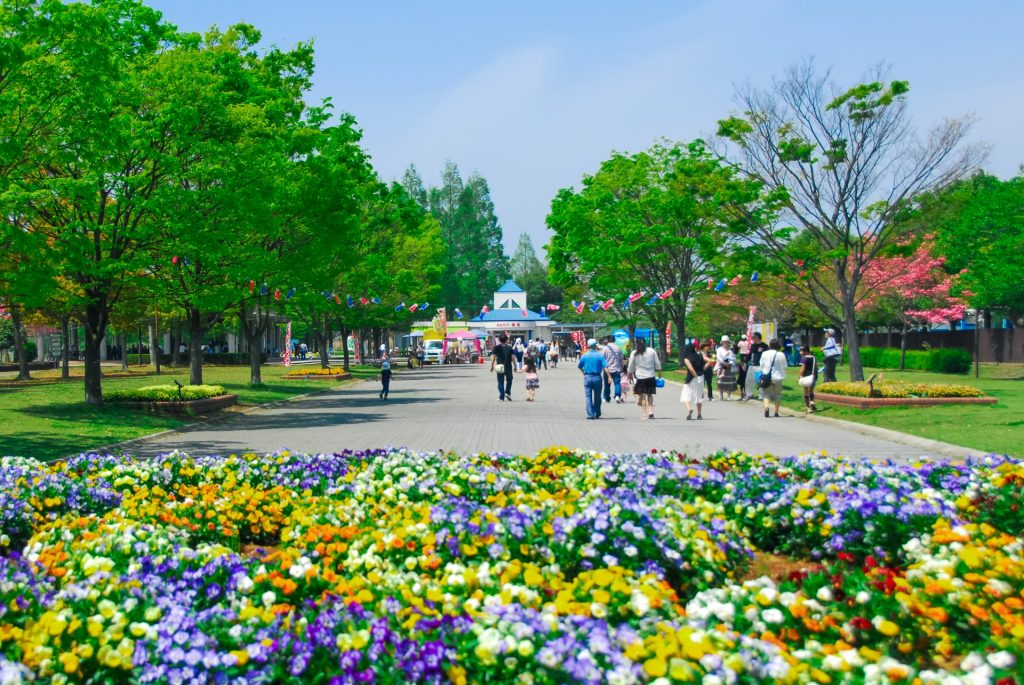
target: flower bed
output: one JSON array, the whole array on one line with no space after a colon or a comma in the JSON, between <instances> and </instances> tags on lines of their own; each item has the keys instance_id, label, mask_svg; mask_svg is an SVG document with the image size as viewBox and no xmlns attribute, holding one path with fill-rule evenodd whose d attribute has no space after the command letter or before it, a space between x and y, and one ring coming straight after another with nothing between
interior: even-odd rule
<instances>
[{"instance_id":1,"label":"flower bed","mask_svg":"<svg viewBox=\"0 0 1024 685\"><path fill-rule=\"evenodd\" d=\"M1016 682L1024 650L1024 517L1002 515L1002 507L1021 503L1024 464L1003 458L904 465L847 461L819 455L779 459L726 452L696 459L675 453L609 455L556 448L531 456L373 451L317 455L277 454L194 458L177 452L151 460L88 454L53 466L12 456L0 459L0 667L6 684L34 678L48 682L499 683L890 683ZM775 579L746 577L752 557L769 554L805 559L810 570Z\"/></svg>"},{"instance_id":2,"label":"flower bed","mask_svg":"<svg viewBox=\"0 0 1024 685\"><path fill-rule=\"evenodd\" d=\"M288 380L347 380L353 378L350 372L335 368L308 368L310 369L301 368L286 372L281 378Z\"/></svg>"},{"instance_id":3,"label":"flower bed","mask_svg":"<svg viewBox=\"0 0 1024 685\"><path fill-rule=\"evenodd\" d=\"M996 404L996 398L985 396L981 390L973 386L959 385L911 383L896 381L875 382L873 389L866 383L840 382L819 384L816 393L816 399L834 404L866 409L888 406L925 406L947 404Z\"/></svg>"}]
</instances>

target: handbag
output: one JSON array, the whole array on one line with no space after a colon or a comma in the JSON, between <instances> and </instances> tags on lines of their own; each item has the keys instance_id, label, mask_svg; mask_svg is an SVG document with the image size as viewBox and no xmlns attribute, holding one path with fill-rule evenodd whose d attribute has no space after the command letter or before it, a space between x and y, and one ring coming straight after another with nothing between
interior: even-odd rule
<instances>
[{"instance_id":1,"label":"handbag","mask_svg":"<svg viewBox=\"0 0 1024 685\"><path fill-rule=\"evenodd\" d=\"M496 364L494 368L495 372L499 375L504 374L505 370L505 368L504 364Z\"/></svg>"},{"instance_id":2,"label":"handbag","mask_svg":"<svg viewBox=\"0 0 1024 685\"><path fill-rule=\"evenodd\" d=\"M811 373L805 376L801 376L798 380L798 384L802 387L811 387L815 384L815 380L816 358L813 357Z\"/></svg>"},{"instance_id":3,"label":"handbag","mask_svg":"<svg viewBox=\"0 0 1024 685\"><path fill-rule=\"evenodd\" d=\"M770 371L768 372L761 372L760 377L756 379L759 387L765 389L772 387L772 375ZM771 367L773 367L779 353L776 351L772 361Z\"/></svg>"},{"instance_id":4,"label":"handbag","mask_svg":"<svg viewBox=\"0 0 1024 685\"><path fill-rule=\"evenodd\" d=\"M665 386L665 382L664 378L657 378L655 382L656 387L658 388L662 388Z\"/></svg>"}]
</instances>

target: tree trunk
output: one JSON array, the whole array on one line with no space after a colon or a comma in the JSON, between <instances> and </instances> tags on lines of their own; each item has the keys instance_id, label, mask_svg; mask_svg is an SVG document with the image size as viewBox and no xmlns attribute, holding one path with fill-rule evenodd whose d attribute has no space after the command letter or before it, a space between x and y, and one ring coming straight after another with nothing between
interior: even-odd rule
<instances>
[{"instance_id":1,"label":"tree trunk","mask_svg":"<svg viewBox=\"0 0 1024 685\"><path fill-rule=\"evenodd\" d=\"M91 298L85 309L85 341L84 366L86 403L93 406L102 406L103 402L102 393L102 373L100 355L100 349L106 330L106 299L101 295Z\"/></svg>"},{"instance_id":2,"label":"tree trunk","mask_svg":"<svg viewBox=\"0 0 1024 685\"><path fill-rule=\"evenodd\" d=\"M70 353L69 346L70 342L69 319L69 315L65 315L60 316L61 336L61 378L65 380L70 379L69 366Z\"/></svg>"},{"instance_id":3,"label":"tree trunk","mask_svg":"<svg viewBox=\"0 0 1024 685\"><path fill-rule=\"evenodd\" d=\"M652 323L654 326L657 339L657 349L659 356L663 363L667 360L667 350L666 339L664 333L667 324L667 320L663 319L657 319L652 316Z\"/></svg>"},{"instance_id":4,"label":"tree trunk","mask_svg":"<svg viewBox=\"0 0 1024 685\"><path fill-rule=\"evenodd\" d=\"M685 330L686 324L685 309L684 313L673 318L673 326L676 330L677 350L678 361L681 367L684 365L683 359L685 352Z\"/></svg>"},{"instance_id":5,"label":"tree trunk","mask_svg":"<svg viewBox=\"0 0 1024 685\"><path fill-rule=\"evenodd\" d=\"M904 322L901 333L900 357L898 370L902 372L905 368L905 362L907 347L907 326Z\"/></svg>"},{"instance_id":6,"label":"tree trunk","mask_svg":"<svg viewBox=\"0 0 1024 685\"><path fill-rule=\"evenodd\" d=\"M848 352L850 371L850 380L855 383L864 381L864 375L859 346L859 339L857 333L855 304L852 295L844 301L844 310L845 320L844 324L845 348Z\"/></svg>"},{"instance_id":7,"label":"tree trunk","mask_svg":"<svg viewBox=\"0 0 1024 685\"><path fill-rule=\"evenodd\" d=\"M177 367L180 363L180 353L179 349L181 344L182 336L181 325L175 325L171 330L170 340L171 344L171 365Z\"/></svg>"},{"instance_id":8,"label":"tree trunk","mask_svg":"<svg viewBox=\"0 0 1024 685\"><path fill-rule=\"evenodd\" d=\"M189 384L194 385L203 385L203 357L202 352L203 338L205 334L205 328L202 314L198 308L192 307L186 309L190 337L189 346Z\"/></svg>"},{"instance_id":9,"label":"tree trunk","mask_svg":"<svg viewBox=\"0 0 1024 685\"><path fill-rule=\"evenodd\" d=\"M321 367L324 369L330 368L330 361L329 357L328 342L331 331L330 330L329 314L325 312L322 316L322 321L318 321L320 352Z\"/></svg>"},{"instance_id":10,"label":"tree trunk","mask_svg":"<svg viewBox=\"0 0 1024 685\"><path fill-rule=\"evenodd\" d=\"M343 323L340 325L340 329L343 345L343 371L350 371L350 360L347 342L349 332L347 327Z\"/></svg>"},{"instance_id":11,"label":"tree trunk","mask_svg":"<svg viewBox=\"0 0 1024 685\"><path fill-rule=\"evenodd\" d=\"M149 366L155 366L158 370L158 365L156 361L157 352L154 326L150 325L147 327L148 331L149 362Z\"/></svg>"},{"instance_id":12,"label":"tree trunk","mask_svg":"<svg viewBox=\"0 0 1024 685\"><path fill-rule=\"evenodd\" d=\"M254 321L249 315L246 309L246 302L242 301L240 305L240 318L242 330L249 350L250 372L250 385L262 385L260 350L260 339L267 325L269 318L263 311L261 307L257 306Z\"/></svg>"},{"instance_id":13,"label":"tree trunk","mask_svg":"<svg viewBox=\"0 0 1024 685\"><path fill-rule=\"evenodd\" d=\"M14 305L9 308L13 329L15 354L15 358L18 364L19 370L16 380L31 380L28 355L26 348L27 340L27 335L22 323L21 316L21 310L19 306Z\"/></svg>"},{"instance_id":14,"label":"tree trunk","mask_svg":"<svg viewBox=\"0 0 1024 685\"><path fill-rule=\"evenodd\" d=\"M121 332L116 335L117 344L119 348L121 363L121 371L128 371L127 342L127 337L125 333Z\"/></svg>"},{"instance_id":15,"label":"tree trunk","mask_svg":"<svg viewBox=\"0 0 1024 685\"><path fill-rule=\"evenodd\" d=\"M80 349L79 327L76 322L76 325L71 328L71 350L74 354L74 356L77 360Z\"/></svg>"}]
</instances>

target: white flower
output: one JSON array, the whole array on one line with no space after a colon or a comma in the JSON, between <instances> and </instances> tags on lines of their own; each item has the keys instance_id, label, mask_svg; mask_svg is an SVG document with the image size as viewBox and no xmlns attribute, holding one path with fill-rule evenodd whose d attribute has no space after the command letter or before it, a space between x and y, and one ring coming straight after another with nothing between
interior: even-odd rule
<instances>
[{"instance_id":1,"label":"white flower","mask_svg":"<svg viewBox=\"0 0 1024 685\"><path fill-rule=\"evenodd\" d=\"M273 605L276 600L276 595L273 591L269 591L264 592L261 598L263 603L265 607L269 607Z\"/></svg>"},{"instance_id":2,"label":"white flower","mask_svg":"<svg viewBox=\"0 0 1024 685\"><path fill-rule=\"evenodd\" d=\"M638 616L643 616L650 610L650 602L648 597L643 593L639 591L633 591L631 595L630 605L634 613Z\"/></svg>"},{"instance_id":3,"label":"white flower","mask_svg":"<svg viewBox=\"0 0 1024 685\"><path fill-rule=\"evenodd\" d=\"M1007 651L1003 650L989 655L986 658L989 664L994 668L1006 670L1015 665L1016 660L1014 656Z\"/></svg>"},{"instance_id":4,"label":"white flower","mask_svg":"<svg viewBox=\"0 0 1024 685\"><path fill-rule=\"evenodd\" d=\"M780 624L784 621L784 617L780 609L775 608L771 608L762 612L761 616L765 623L772 624Z\"/></svg>"},{"instance_id":5,"label":"white flower","mask_svg":"<svg viewBox=\"0 0 1024 685\"><path fill-rule=\"evenodd\" d=\"M826 602L831 602L833 599L833 594L830 588L826 586L823 586L817 591L816 596L819 601Z\"/></svg>"},{"instance_id":6,"label":"white flower","mask_svg":"<svg viewBox=\"0 0 1024 685\"><path fill-rule=\"evenodd\" d=\"M856 594L855 599L857 603L862 605L868 603L871 599L871 593L862 590Z\"/></svg>"}]
</instances>

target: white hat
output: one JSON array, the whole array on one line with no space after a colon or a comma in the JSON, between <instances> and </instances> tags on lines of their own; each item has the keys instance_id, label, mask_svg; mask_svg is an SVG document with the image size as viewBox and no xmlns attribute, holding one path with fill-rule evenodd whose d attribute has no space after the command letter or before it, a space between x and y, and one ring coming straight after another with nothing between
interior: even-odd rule
<instances>
[{"instance_id":1,"label":"white hat","mask_svg":"<svg viewBox=\"0 0 1024 685\"><path fill-rule=\"evenodd\" d=\"M829 328L825 331L829 334L835 335L835 331L833 328Z\"/></svg>"},{"instance_id":2,"label":"white hat","mask_svg":"<svg viewBox=\"0 0 1024 685\"><path fill-rule=\"evenodd\" d=\"M590 338L587 343L588 347L596 347L597 343L596 339Z\"/></svg>"},{"instance_id":3,"label":"white hat","mask_svg":"<svg viewBox=\"0 0 1024 685\"><path fill-rule=\"evenodd\" d=\"M746 340L747 338L748 337L744 334L745 335L741 335L740 340Z\"/></svg>"},{"instance_id":4,"label":"white hat","mask_svg":"<svg viewBox=\"0 0 1024 685\"><path fill-rule=\"evenodd\" d=\"M723 335L721 338L720 342L730 342L731 340L729 336L727 335Z\"/></svg>"}]
</instances>

